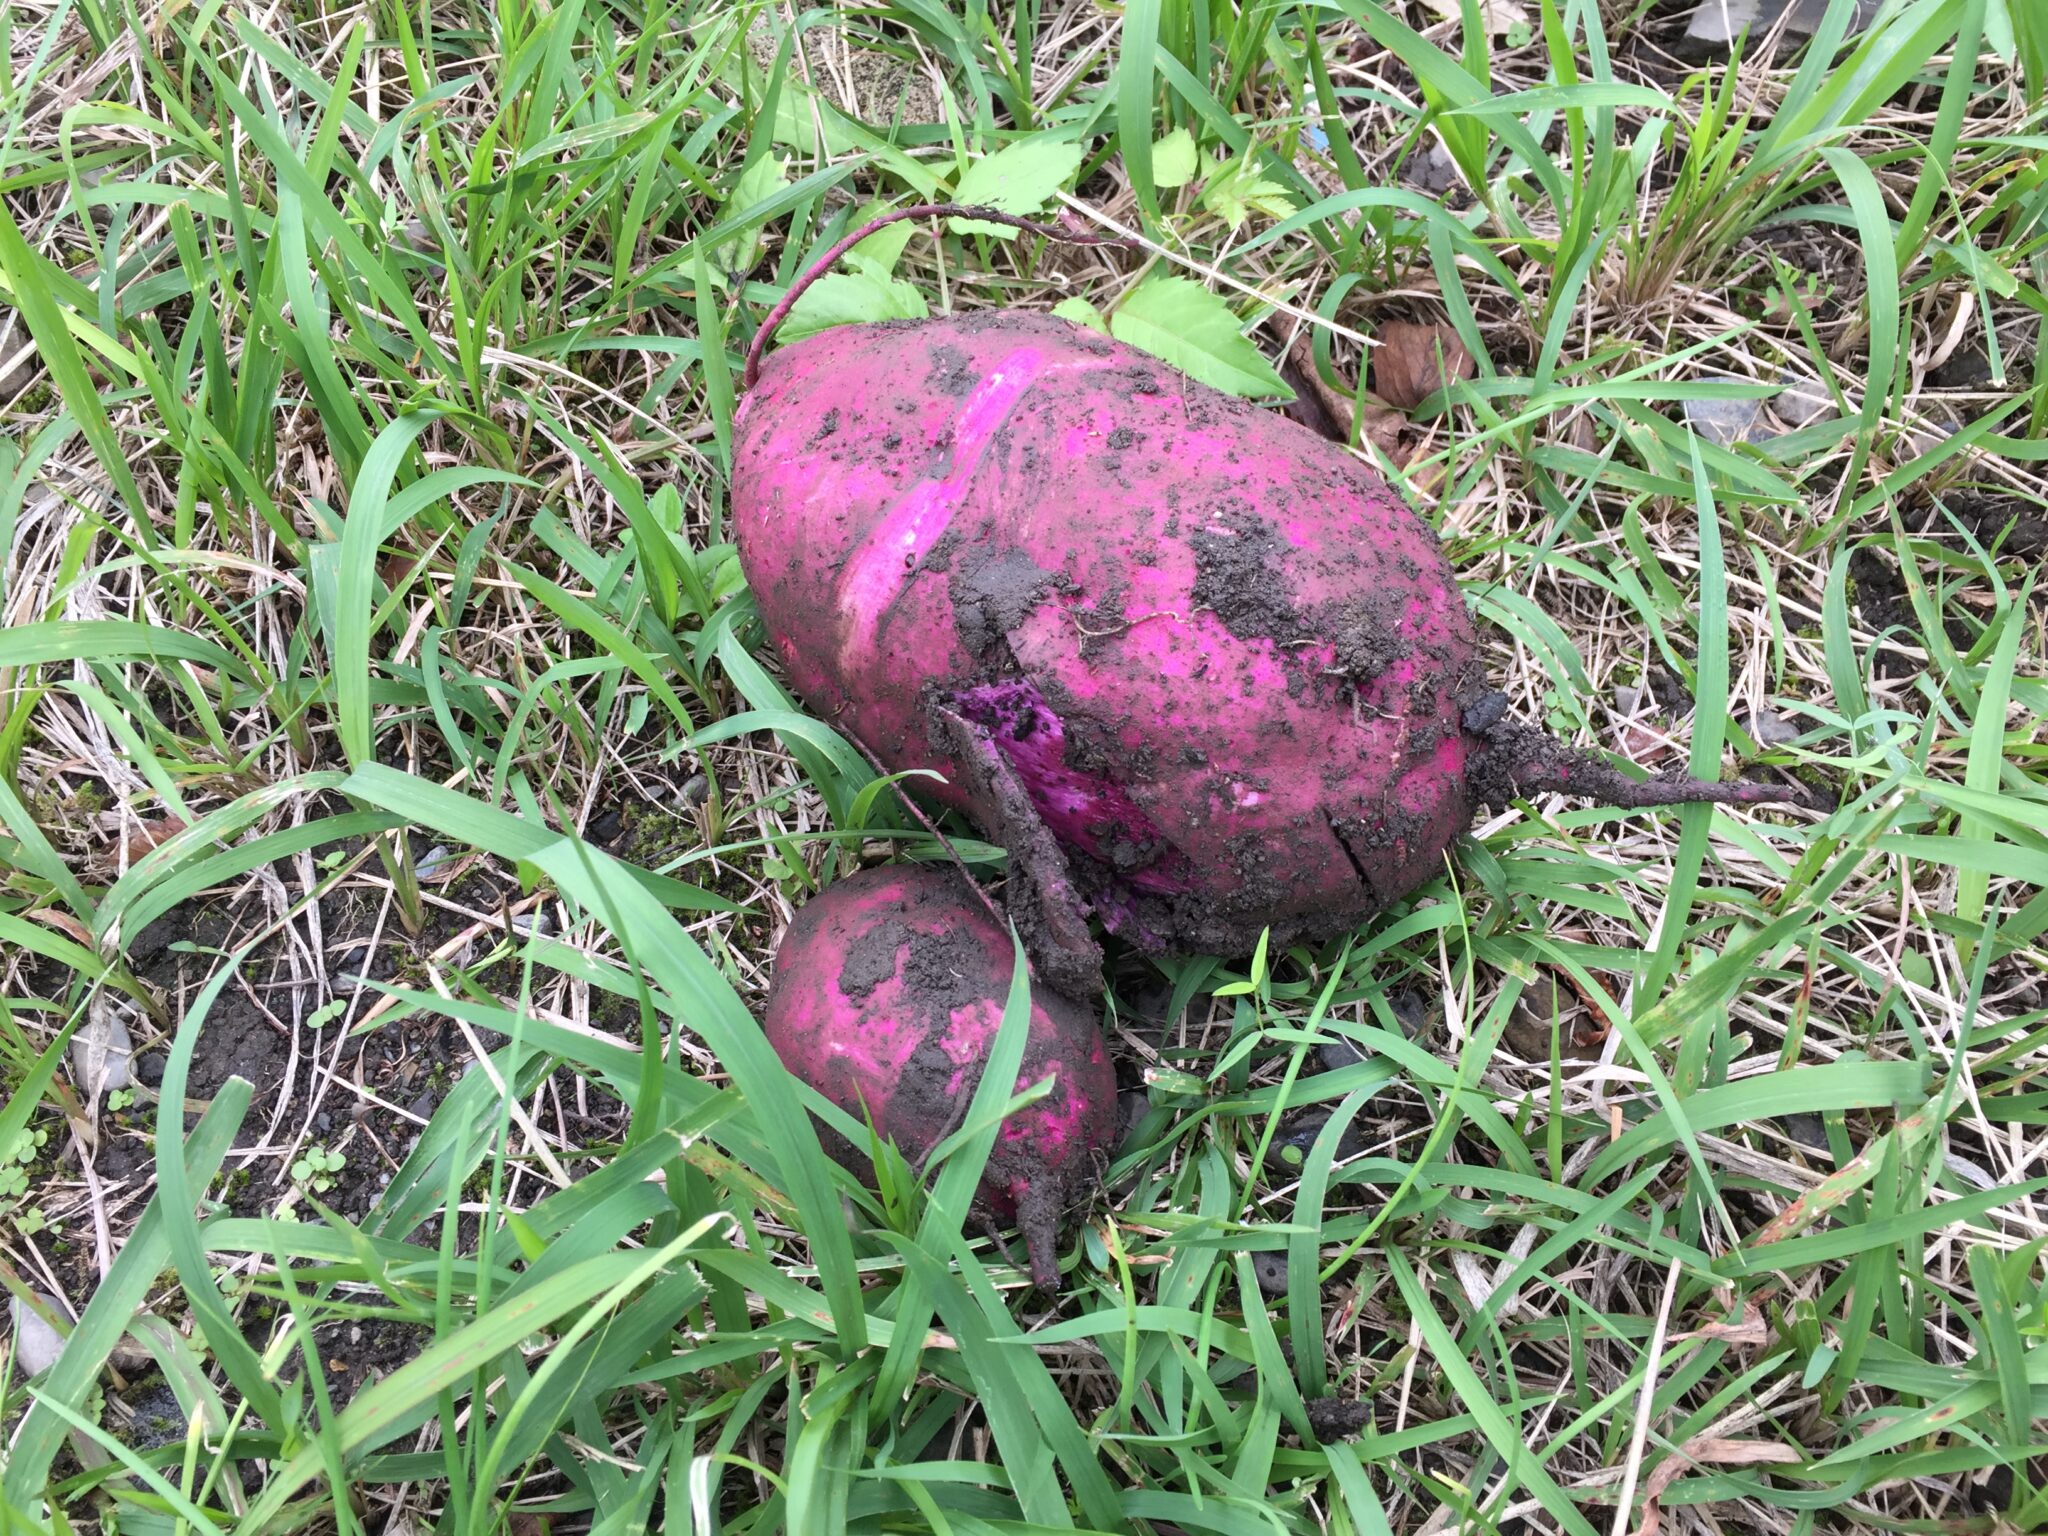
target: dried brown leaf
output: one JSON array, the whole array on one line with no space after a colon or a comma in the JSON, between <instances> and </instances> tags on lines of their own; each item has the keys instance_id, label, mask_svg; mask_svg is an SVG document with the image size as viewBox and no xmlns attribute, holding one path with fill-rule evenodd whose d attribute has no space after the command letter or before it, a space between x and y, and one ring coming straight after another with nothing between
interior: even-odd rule
<instances>
[{"instance_id":1,"label":"dried brown leaf","mask_svg":"<svg viewBox=\"0 0 2048 1536\"><path fill-rule=\"evenodd\" d=\"M1644 766L1651 766L1670 756L1674 750L1674 744L1668 734L1647 722L1629 722L1622 731L1619 745L1621 753L1631 761Z\"/></svg>"},{"instance_id":2,"label":"dried brown leaf","mask_svg":"<svg viewBox=\"0 0 2048 1536\"><path fill-rule=\"evenodd\" d=\"M1414 444L1409 441L1410 423L1404 412L1368 396L1360 407L1361 441L1377 447L1393 464L1405 467L1414 452Z\"/></svg>"},{"instance_id":3,"label":"dried brown leaf","mask_svg":"<svg viewBox=\"0 0 2048 1536\"><path fill-rule=\"evenodd\" d=\"M1688 1441L1654 1468L1644 1482L1643 1514L1634 1536L1656 1536L1661 1520L1660 1497L1675 1479L1691 1469L1703 1466L1738 1466L1797 1463L1804 1459L1804 1452L1797 1447L1773 1442L1741 1440L1702 1435Z\"/></svg>"},{"instance_id":4,"label":"dried brown leaf","mask_svg":"<svg viewBox=\"0 0 2048 1536\"><path fill-rule=\"evenodd\" d=\"M123 846L126 859L131 864L137 861L174 835L186 829L186 823L181 819L174 816L141 822L131 828L124 837Z\"/></svg>"},{"instance_id":5,"label":"dried brown leaf","mask_svg":"<svg viewBox=\"0 0 2048 1536\"><path fill-rule=\"evenodd\" d=\"M97 944L89 930L69 913L46 908L34 910L29 915L42 923L63 933L88 950L97 950Z\"/></svg>"},{"instance_id":6,"label":"dried brown leaf","mask_svg":"<svg viewBox=\"0 0 2048 1536\"><path fill-rule=\"evenodd\" d=\"M1746 1301L1736 1319L1707 1324L1697 1329L1673 1336L1675 1340L1696 1339L1713 1340L1742 1345L1762 1346L1770 1341L1771 1332L1760 1314Z\"/></svg>"},{"instance_id":7,"label":"dried brown leaf","mask_svg":"<svg viewBox=\"0 0 2048 1536\"><path fill-rule=\"evenodd\" d=\"M1380 327L1372 353L1371 374L1374 392L1391 405L1408 411L1452 382L1473 378L1477 365L1455 331L1447 324L1390 321Z\"/></svg>"}]
</instances>

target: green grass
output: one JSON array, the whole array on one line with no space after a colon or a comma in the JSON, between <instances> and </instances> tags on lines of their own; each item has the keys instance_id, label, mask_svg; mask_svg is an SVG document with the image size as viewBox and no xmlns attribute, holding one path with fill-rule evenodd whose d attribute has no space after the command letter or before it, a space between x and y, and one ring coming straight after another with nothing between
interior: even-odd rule
<instances>
[{"instance_id":1,"label":"green grass","mask_svg":"<svg viewBox=\"0 0 2048 1536\"><path fill-rule=\"evenodd\" d=\"M2021 0L1889 0L1870 29L1730 65L1677 65L1672 5L1131 2L1119 8L891 0L858 10L455 1L333 12L40 1L5 11L11 70L0 100L0 279L17 320L0 367L0 1170L0 1284L76 1325L58 1365L32 1381L0 1355L4 1506L24 1531L319 1531L918 1531L1963 1530L2048 1524L2047 1233L2048 739L2041 474L2046 26ZM1077 250L905 223L864 246L798 322L1057 303L1255 396L1298 334L1337 394L1371 383L1361 343L1392 318L1443 321L1478 369L1402 418L1366 399L1358 434L1444 536L1519 714L1652 766L1781 752L1840 796L1830 815L1618 814L1547 800L1487 814L1443 878L1338 945L1120 967L1103 1002L1117 1057L1145 1104L1064 1251L1064 1292L1039 1297L965 1210L1003 1103L991 1092L924 1189L835 1168L755 1023L775 935L805 897L865 860L938 853L856 749L789 695L762 641L724 521L739 363L761 317L810 259L876 208L958 194L1134 233L1135 244ZM116 1003L153 1069L124 1106L90 1102L67 1044ZM1688 423L1813 379L1830 409L1736 445ZM292 1170L316 1150L348 1160L331 1188ZM954 826L953 846L991 875L1001 853Z\"/></svg>"}]
</instances>

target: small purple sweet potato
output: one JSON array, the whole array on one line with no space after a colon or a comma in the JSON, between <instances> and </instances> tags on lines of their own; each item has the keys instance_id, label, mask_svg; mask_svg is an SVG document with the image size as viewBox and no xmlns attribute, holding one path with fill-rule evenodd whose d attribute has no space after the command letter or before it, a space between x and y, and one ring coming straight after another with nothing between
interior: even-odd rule
<instances>
[{"instance_id":1,"label":"small purple sweet potato","mask_svg":"<svg viewBox=\"0 0 2048 1536\"><path fill-rule=\"evenodd\" d=\"M808 705L892 770L936 769L948 782L929 791L1010 849L1012 909L1042 976L1079 995L1091 990L1099 964L1086 913L1148 949L1246 952L1269 926L1277 943L1339 934L1431 879L1477 805L1555 788L1624 806L1802 799L1794 788L1665 777L1643 783L1511 720L1484 676L1464 598L1431 531L1372 469L1307 428L1188 379L1154 357L1049 315L985 313L824 331L771 356L738 411L731 501L738 549L770 638Z\"/></svg>"},{"instance_id":2,"label":"small purple sweet potato","mask_svg":"<svg viewBox=\"0 0 2048 1536\"><path fill-rule=\"evenodd\" d=\"M953 871L894 865L840 879L799 910L777 952L764 1027L770 1043L789 1070L857 1119L864 1117L916 1167L957 1126L971 1102L1001 1021L1014 963L1011 941ZM1035 990L1017 1091L1053 1076L1052 1092L1008 1117L1001 1127L978 1190L977 1207L985 1217L1022 1230L1035 1283L1048 1290L1057 1282L1057 1231L1061 1214L1097 1175L1097 1155L1110 1149L1119 1124L1116 1083L1099 1027L1082 1007L1050 991ZM869 1154L827 1130L823 1142L849 1169L865 1170Z\"/></svg>"}]
</instances>

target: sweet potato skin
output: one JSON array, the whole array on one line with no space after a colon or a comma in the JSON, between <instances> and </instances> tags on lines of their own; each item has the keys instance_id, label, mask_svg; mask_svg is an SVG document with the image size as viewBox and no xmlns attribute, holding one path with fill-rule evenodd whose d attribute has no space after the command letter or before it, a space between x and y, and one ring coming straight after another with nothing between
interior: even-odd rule
<instances>
[{"instance_id":1,"label":"sweet potato skin","mask_svg":"<svg viewBox=\"0 0 2048 1536\"><path fill-rule=\"evenodd\" d=\"M786 1067L856 1119L865 1117L916 1166L954 1129L970 1103L1002 1019L1014 961L1011 941L951 869L892 865L839 879L799 909L777 952L763 1030ZM1052 991L1034 988L1026 1048L1016 1087L1021 1090L1053 1075L1053 1091L1005 1120L981 1181L978 1204L988 1218L1022 1227L1040 1285L1054 1283L1053 1243L1058 1214L1095 1179L1098 1158L1113 1142L1117 1124L1116 1080L1101 1031L1087 1010ZM857 1173L869 1168L869 1152L827 1131L827 1149Z\"/></svg>"},{"instance_id":2,"label":"sweet potato skin","mask_svg":"<svg viewBox=\"0 0 2048 1536\"><path fill-rule=\"evenodd\" d=\"M1156 359L1055 317L1003 313L827 331L772 354L738 418L733 497L734 533L769 636L808 705L892 769L933 768L949 781L933 797L989 821L934 713L944 707L986 732L1071 861L1075 879L1108 925L1149 948L1245 951L1268 924L1280 941L1344 931L1430 878L1472 811L1462 710L1483 686L1463 598L1429 528L1365 465L1295 424L1195 383Z\"/></svg>"}]
</instances>

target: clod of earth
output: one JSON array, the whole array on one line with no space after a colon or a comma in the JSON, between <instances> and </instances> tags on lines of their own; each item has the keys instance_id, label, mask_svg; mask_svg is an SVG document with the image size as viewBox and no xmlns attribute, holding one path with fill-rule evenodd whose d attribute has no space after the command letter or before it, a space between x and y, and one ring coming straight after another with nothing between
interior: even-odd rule
<instances>
[{"instance_id":1,"label":"clod of earth","mask_svg":"<svg viewBox=\"0 0 2048 1536\"><path fill-rule=\"evenodd\" d=\"M789 1070L898 1148L914 1168L955 1128L971 1102L1001 1021L1013 970L1013 944L958 876L948 870L900 865L839 879L799 910L777 951L764 1025L768 1040ZM1022 1229L1034 1282L1048 1290L1057 1283L1057 1234L1061 1214L1092 1184L1119 1128L1117 1085L1100 1028L1082 1007L1050 991L1035 989L1017 1092L1053 1077L1051 1092L1005 1119L980 1182L976 1211L985 1218ZM870 1166L869 1153L826 1128L822 1139L834 1156L857 1174Z\"/></svg>"},{"instance_id":2,"label":"clod of earth","mask_svg":"<svg viewBox=\"0 0 2048 1536\"><path fill-rule=\"evenodd\" d=\"M1477 806L1553 789L1624 807L1807 801L1788 784L1707 782L1669 773L1645 782L1511 719L1483 674L1463 594L1431 531L1377 474L1314 431L1190 380L1151 356L1050 315L981 313L827 330L761 360L758 338L735 434L732 504L737 547L771 641L807 704L892 771L935 769L946 783L929 791L1011 852L1010 905L1042 978L1079 996L1100 985L1088 913L1146 950L1247 952L1268 927L1277 944L1344 933L1433 877Z\"/></svg>"}]
</instances>

